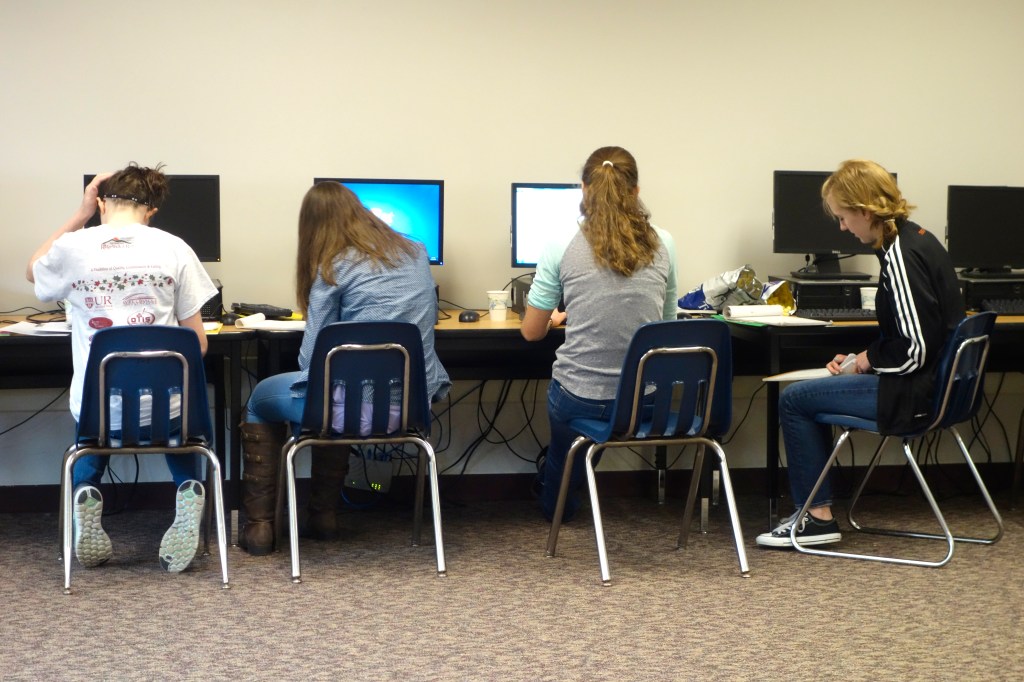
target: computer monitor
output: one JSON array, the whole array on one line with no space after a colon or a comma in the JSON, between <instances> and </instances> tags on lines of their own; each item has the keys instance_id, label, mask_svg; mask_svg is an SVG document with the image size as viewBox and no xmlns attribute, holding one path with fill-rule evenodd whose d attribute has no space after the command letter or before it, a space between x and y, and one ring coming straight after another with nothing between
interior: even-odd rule
<instances>
[{"instance_id":1,"label":"computer monitor","mask_svg":"<svg viewBox=\"0 0 1024 682\"><path fill-rule=\"evenodd\" d=\"M1024 187L950 185L948 189L946 238L948 250L954 267L965 268L963 274L983 277L1010 276L1013 268L1024 268Z\"/></svg>"},{"instance_id":2,"label":"computer monitor","mask_svg":"<svg viewBox=\"0 0 1024 682\"><path fill-rule=\"evenodd\" d=\"M326 181L332 181L340 183L354 192L364 206L396 231L425 245L430 263L435 266L443 264L443 224L444 184L442 180L337 178L314 178L314 184Z\"/></svg>"},{"instance_id":3,"label":"computer monitor","mask_svg":"<svg viewBox=\"0 0 1024 682\"><path fill-rule=\"evenodd\" d=\"M582 190L580 184L552 183L511 183L511 265L515 268L535 268L545 246L556 235L568 233L577 228L582 198Z\"/></svg>"},{"instance_id":4,"label":"computer monitor","mask_svg":"<svg viewBox=\"0 0 1024 682\"><path fill-rule=\"evenodd\" d=\"M219 175L168 175L170 190L169 196L150 221L150 225L180 237L189 245L201 262L219 262L221 258ZM101 224L98 211L85 225L89 227ZM91 182L96 174L86 174L84 178L84 187Z\"/></svg>"},{"instance_id":5,"label":"computer monitor","mask_svg":"<svg viewBox=\"0 0 1024 682\"><path fill-rule=\"evenodd\" d=\"M794 277L805 279L867 279L870 275L854 272L842 272L840 258L848 254L873 254L872 246L862 243L850 233L840 230L837 221L824 208L821 193L822 186L831 173L824 171L791 171L775 170L773 185L773 252L783 254L802 254L811 258L809 266L791 273Z\"/></svg>"}]
</instances>

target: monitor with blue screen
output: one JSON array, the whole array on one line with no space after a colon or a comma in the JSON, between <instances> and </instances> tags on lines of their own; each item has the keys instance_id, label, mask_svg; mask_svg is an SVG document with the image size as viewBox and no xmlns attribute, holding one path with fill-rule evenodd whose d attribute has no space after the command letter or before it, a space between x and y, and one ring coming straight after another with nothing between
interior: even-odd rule
<instances>
[{"instance_id":1,"label":"monitor with blue screen","mask_svg":"<svg viewBox=\"0 0 1024 682\"><path fill-rule=\"evenodd\" d=\"M363 205L397 232L424 244L431 264L440 266L443 262L443 213L444 197L443 180L325 178L314 178L314 184L326 181L338 182L353 191Z\"/></svg>"},{"instance_id":2,"label":"monitor with blue screen","mask_svg":"<svg viewBox=\"0 0 1024 682\"><path fill-rule=\"evenodd\" d=\"M535 268L546 245L553 239L577 229L582 197L581 185L562 183L513 183L511 187L511 266L518 268Z\"/></svg>"}]
</instances>

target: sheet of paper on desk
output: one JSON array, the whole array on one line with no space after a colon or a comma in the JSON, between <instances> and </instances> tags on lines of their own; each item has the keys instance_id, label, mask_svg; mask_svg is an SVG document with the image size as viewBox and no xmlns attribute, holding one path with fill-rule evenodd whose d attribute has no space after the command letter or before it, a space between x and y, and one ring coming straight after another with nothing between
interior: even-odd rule
<instances>
[{"instance_id":1,"label":"sheet of paper on desk","mask_svg":"<svg viewBox=\"0 0 1024 682\"><path fill-rule=\"evenodd\" d=\"M815 320L786 314L780 305L737 305L735 306L726 306L723 310L723 317L727 320L748 323L755 323L773 326L824 326L830 323L823 320Z\"/></svg>"},{"instance_id":2,"label":"sheet of paper on desk","mask_svg":"<svg viewBox=\"0 0 1024 682\"><path fill-rule=\"evenodd\" d=\"M26 335L44 336L67 335L71 334L70 324L64 321L60 322L54 322L34 323L26 321L21 321L3 328L4 332Z\"/></svg>"},{"instance_id":3,"label":"sheet of paper on desk","mask_svg":"<svg viewBox=\"0 0 1024 682\"><path fill-rule=\"evenodd\" d=\"M305 328L305 320L267 320L263 313L255 313L238 319L235 324L236 327L247 329L278 330L290 330L303 331Z\"/></svg>"}]
</instances>

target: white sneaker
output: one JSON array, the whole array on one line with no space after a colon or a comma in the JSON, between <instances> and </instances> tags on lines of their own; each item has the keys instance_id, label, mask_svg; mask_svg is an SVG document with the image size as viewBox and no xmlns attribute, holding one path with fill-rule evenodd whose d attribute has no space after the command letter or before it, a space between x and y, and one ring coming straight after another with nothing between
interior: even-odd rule
<instances>
[{"instance_id":1,"label":"white sneaker","mask_svg":"<svg viewBox=\"0 0 1024 682\"><path fill-rule=\"evenodd\" d=\"M841 536L837 523L834 518L828 521L822 521L815 518L806 512L798 523L796 535L801 545L819 545L840 542ZM756 543L761 546L780 548L792 548L791 529L797 520L799 509L770 532L763 533L757 536Z\"/></svg>"},{"instance_id":2,"label":"white sneaker","mask_svg":"<svg viewBox=\"0 0 1024 682\"><path fill-rule=\"evenodd\" d=\"M181 572L190 565L198 548L200 528L205 499L205 491L203 485L195 480L188 480L180 485L176 494L176 518L163 537L159 551L159 559L162 567L169 572Z\"/></svg>"},{"instance_id":3,"label":"white sneaker","mask_svg":"<svg viewBox=\"0 0 1024 682\"><path fill-rule=\"evenodd\" d=\"M74 496L74 553L83 567L95 567L108 561L112 556L112 545L109 537L102 527L103 498L100 492L95 486L83 485L76 490Z\"/></svg>"}]
</instances>

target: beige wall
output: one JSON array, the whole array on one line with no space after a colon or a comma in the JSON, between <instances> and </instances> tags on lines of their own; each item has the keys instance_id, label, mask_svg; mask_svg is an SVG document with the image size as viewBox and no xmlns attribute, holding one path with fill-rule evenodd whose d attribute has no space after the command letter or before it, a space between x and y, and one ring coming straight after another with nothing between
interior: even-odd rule
<instances>
[{"instance_id":1,"label":"beige wall","mask_svg":"<svg viewBox=\"0 0 1024 682\"><path fill-rule=\"evenodd\" d=\"M0 219L5 240L0 255L0 310L36 303L23 272L28 255L77 205L83 173L120 167L130 160L166 163L168 172L221 174L223 262L208 269L224 283L225 299L291 305L295 218L302 194L316 175L444 178L446 185L445 266L433 269L443 297L464 306L483 306L485 292L519 273L508 266L509 184L514 181L573 181L588 152L603 144L623 144L639 158L642 192L656 223L675 234L681 289L747 262L764 276L801 266L802 257L771 254L771 174L774 169L831 169L845 157L868 156L895 170L923 225L943 234L947 184L1024 184L1022 4L1016 0L864 0L853 4L804 0L698 2L653 0L630 3L590 0L479 2L474 0L270 1L185 0L161 3L0 0ZM878 271L868 258L856 268Z\"/></svg>"}]
</instances>

